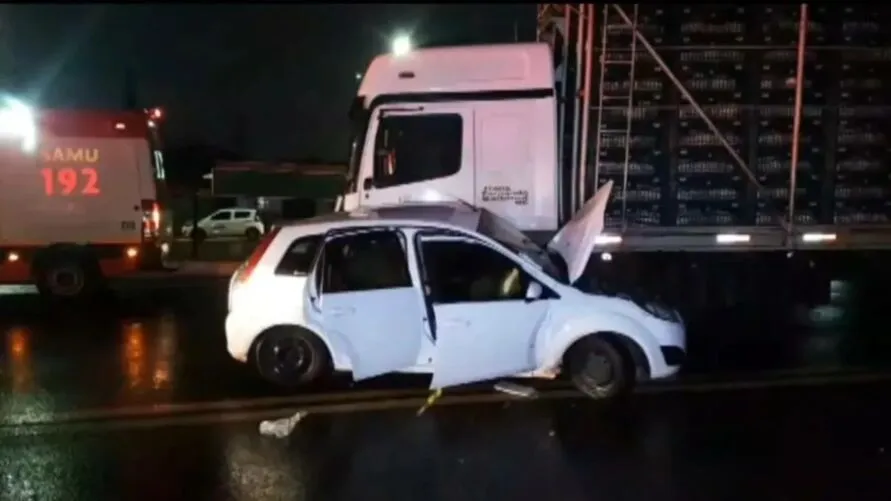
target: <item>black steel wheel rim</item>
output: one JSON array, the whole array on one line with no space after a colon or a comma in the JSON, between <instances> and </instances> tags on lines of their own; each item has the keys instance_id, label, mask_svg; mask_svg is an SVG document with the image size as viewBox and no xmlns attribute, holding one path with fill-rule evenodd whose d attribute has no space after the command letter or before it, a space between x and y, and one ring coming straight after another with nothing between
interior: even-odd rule
<instances>
[{"instance_id":1,"label":"black steel wheel rim","mask_svg":"<svg viewBox=\"0 0 891 501\"><path fill-rule=\"evenodd\" d=\"M605 350L597 349L593 349L585 358L583 370L584 378L592 385L601 388L607 387L615 381L615 367Z\"/></svg>"},{"instance_id":2,"label":"black steel wheel rim","mask_svg":"<svg viewBox=\"0 0 891 501\"><path fill-rule=\"evenodd\" d=\"M312 357L311 349L306 341L300 339L290 338L281 338L275 340L267 345L265 360L265 365L270 368L272 373L279 379L290 379L301 375L306 372L310 365Z\"/></svg>"}]
</instances>

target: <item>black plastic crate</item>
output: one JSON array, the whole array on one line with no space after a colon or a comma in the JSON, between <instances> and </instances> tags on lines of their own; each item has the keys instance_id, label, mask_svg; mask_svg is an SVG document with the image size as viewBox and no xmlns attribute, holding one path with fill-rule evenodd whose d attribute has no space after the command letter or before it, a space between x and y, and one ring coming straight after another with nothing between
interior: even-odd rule
<instances>
[{"instance_id":1,"label":"black plastic crate","mask_svg":"<svg viewBox=\"0 0 891 501\"><path fill-rule=\"evenodd\" d=\"M604 4L604 7L597 8L596 17L597 24L595 34L599 47L602 40L603 29L607 29L607 48L614 47L630 47L632 34L631 28L611 5L619 5L631 21L634 17L634 4ZM652 45L661 45L665 42L666 25L666 10L660 6L638 4L637 30L644 35Z\"/></svg>"},{"instance_id":2,"label":"black plastic crate","mask_svg":"<svg viewBox=\"0 0 891 501\"><path fill-rule=\"evenodd\" d=\"M765 51L760 54L760 77L759 88L760 104L769 105L794 105L797 69L797 52L792 49L773 49ZM816 50L807 50L805 54L805 62L802 83L802 95L804 104L816 104L823 105L826 101L826 90L831 79L838 78L825 63L825 59Z\"/></svg>"},{"instance_id":3,"label":"black plastic crate","mask_svg":"<svg viewBox=\"0 0 891 501\"><path fill-rule=\"evenodd\" d=\"M756 44L762 44L766 46L793 46L797 44L799 36L799 26L800 4L772 4L759 6L757 14L756 26L760 27L757 35L753 36L752 42ZM812 45L826 44L831 38L830 34L835 22L833 18L833 9L827 6L820 6L810 5L808 11L807 44Z\"/></svg>"},{"instance_id":4,"label":"black plastic crate","mask_svg":"<svg viewBox=\"0 0 891 501\"><path fill-rule=\"evenodd\" d=\"M677 26L677 43L688 45L714 46L739 44L745 41L746 29L747 7L733 5L709 4L698 5L683 4L674 6L673 18Z\"/></svg>"},{"instance_id":5,"label":"black plastic crate","mask_svg":"<svg viewBox=\"0 0 891 501\"><path fill-rule=\"evenodd\" d=\"M887 77L891 69L891 48L881 49L858 49L854 48L844 50L839 54L840 66L838 73L839 99L841 104L872 106L890 104L891 84Z\"/></svg>"},{"instance_id":6,"label":"black plastic crate","mask_svg":"<svg viewBox=\"0 0 891 501\"><path fill-rule=\"evenodd\" d=\"M891 11L879 4L865 3L858 3L838 8L835 14L840 30L839 45L867 47L887 46L891 45L891 32L887 29L891 21Z\"/></svg>"}]
</instances>

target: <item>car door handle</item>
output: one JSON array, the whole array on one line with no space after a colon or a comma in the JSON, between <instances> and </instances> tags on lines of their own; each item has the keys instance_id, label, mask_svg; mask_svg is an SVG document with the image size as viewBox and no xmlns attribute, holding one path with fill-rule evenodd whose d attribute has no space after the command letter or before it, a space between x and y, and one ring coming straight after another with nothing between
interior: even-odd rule
<instances>
[{"instance_id":1,"label":"car door handle","mask_svg":"<svg viewBox=\"0 0 891 501\"><path fill-rule=\"evenodd\" d=\"M330 309L330 313L332 316L339 317L351 315L355 313L355 309L351 307L338 307Z\"/></svg>"}]
</instances>

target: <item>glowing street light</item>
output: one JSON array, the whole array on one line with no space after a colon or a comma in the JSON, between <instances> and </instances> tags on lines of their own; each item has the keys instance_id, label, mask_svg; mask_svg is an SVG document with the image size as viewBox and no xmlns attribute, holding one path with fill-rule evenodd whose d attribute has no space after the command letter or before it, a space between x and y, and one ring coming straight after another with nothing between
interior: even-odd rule
<instances>
[{"instance_id":1,"label":"glowing street light","mask_svg":"<svg viewBox=\"0 0 891 501\"><path fill-rule=\"evenodd\" d=\"M391 47L391 52L396 56L400 56L404 55L408 53L412 50L412 41L408 35L398 35L392 40Z\"/></svg>"}]
</instances>

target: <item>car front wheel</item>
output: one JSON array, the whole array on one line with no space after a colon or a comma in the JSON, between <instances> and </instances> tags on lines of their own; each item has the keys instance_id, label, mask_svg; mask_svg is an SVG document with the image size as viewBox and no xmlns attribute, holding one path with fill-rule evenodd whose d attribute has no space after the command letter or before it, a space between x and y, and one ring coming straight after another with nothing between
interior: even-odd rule
<instances>
[{"instance_id":1,"label":"car front wheel","mask_svg":"<svg viewBox=\"0 0 891 501\"><path fill-rule=\"evenodd\" d=\"M627 394L632 390L635 383L634 364L630 357L626 355L619 343L606 337L591 335L578 341L567 351L565 363L568 374L576 388L591 398L599 400L608 400Z\"/></svg>"},{"instance_id":2,"label":"car front wheel","mask_svg":"<svg viewBox=\"0 0 891 501\"><path fill-rule=\"evenodd\" d=\"M330 355L324 343L313 332L294 326L279 326L271 329L261 335L255 343L253 351L253 358L258 371L263 378L277 385L292 387L317 381L326 375L331 371Z\"/></svg>"}]
</instances>

